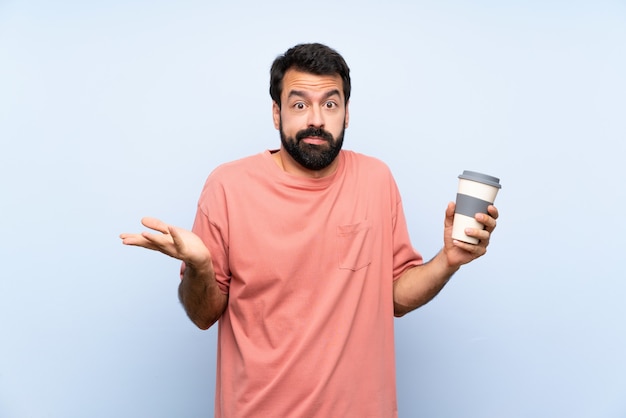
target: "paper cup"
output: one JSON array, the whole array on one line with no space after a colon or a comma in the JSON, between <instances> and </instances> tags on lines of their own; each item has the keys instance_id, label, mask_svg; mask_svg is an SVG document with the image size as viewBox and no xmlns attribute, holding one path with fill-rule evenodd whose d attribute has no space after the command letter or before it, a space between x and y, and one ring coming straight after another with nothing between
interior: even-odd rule
<instances>
[{"instance_id":1,"label":"paper cup","mask_svg":"<svg viewBox=\"0 0 626 418\"><path fill-rule=\"evenodd\" d=\"M465 228L484 229L484 225L475 220L476 213L487 213L487 207L493 203L501 186L498 178L481 173L465 170L462 174L458 176L459 180L453 226L452 238L466 243L477 244L479 239L465 235Z\"/></svg>"}]
</instances>

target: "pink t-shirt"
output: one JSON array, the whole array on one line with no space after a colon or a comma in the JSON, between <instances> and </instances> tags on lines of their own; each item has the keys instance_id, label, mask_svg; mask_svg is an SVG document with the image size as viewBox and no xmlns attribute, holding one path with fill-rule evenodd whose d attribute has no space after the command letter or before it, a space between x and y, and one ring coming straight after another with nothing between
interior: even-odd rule
<instances>
[{"instance_id":1,"label":"pink t-shirt","mask_svg":"<svg viewBox=\"0 0 626 418\"><path fill-rule=\"evenodd\" d=\"M398 189L388 168L379 160L349 151L340 151L337 172L323 179L302 178L285 173L274 161L269 150L259 154L220 166L209 176L200 198L193 229L204 241L211 252L220 290L229 294L228 307L219 321L215 418L249 417L278 418L298 417L385 418L397 417L393 323L392 282L408 268L422 263L422 256L411 247Z\"/></svg>"}]
</instances>

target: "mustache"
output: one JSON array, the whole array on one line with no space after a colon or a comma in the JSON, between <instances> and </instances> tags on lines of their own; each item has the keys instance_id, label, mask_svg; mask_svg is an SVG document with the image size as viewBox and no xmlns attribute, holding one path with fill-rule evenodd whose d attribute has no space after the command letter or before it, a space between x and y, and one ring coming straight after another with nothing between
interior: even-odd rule
<instances>
[{"instance_id":1,"label":"mustache","mask_svg":"<svg viewBox=\"0 0 626 418\"><path fill-rule=\"evenodd\" d=\"M332 134L325 130L321 128L309 127L309 128L296 132L295 138L298 142L307 137L318 137L328 141L329 142L333 142L334 138Z\"/></svg>"}]
</instances>

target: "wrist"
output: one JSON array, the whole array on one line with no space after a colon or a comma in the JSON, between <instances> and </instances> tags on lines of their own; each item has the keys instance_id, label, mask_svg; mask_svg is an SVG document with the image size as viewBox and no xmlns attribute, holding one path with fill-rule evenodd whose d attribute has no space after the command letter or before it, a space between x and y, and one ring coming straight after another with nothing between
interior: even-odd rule
<instances>
[{"instance_id":1,"label":"wrist","mask_svg":"<svg viewBox=\"0 0 626 418\"><path fill-rule=\"evenodd\" d=\"M211 256L207 256L202 258L197 258L185 261L186 268L190 269L194 272L196 276L200 276L211 275L213 274L213 268L212 261L210 257Z\"/></svg>"},{"instance_id":2,"label":"wrist","mask_svg":"<svg viewBox=\"0 0 626 418\"><path fill-rule=\"evenodd\" d=\"M444 247L439 253L435 259L439 262L440 268L446 275L451 276L460 269L460 265L451 261L448 250Z\"/></svg>"}]
</instances>

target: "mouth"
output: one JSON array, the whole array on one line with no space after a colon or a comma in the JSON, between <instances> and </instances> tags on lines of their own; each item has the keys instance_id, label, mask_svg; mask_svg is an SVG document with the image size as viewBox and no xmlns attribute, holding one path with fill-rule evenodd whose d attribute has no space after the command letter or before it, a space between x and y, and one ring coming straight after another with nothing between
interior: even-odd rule
<instances>
[{"instance_id":1,"label":"mouth","mask_svg":"<svg viewBox=\"0 0 626 418\"><path fill-rule=\"evenodd\" d=\"M305 137L301 139L301 141L307 144L314 145L323 145L329 142L327 139L319 137Z\"/></svg>"},{"instance_id":2,"label":"mouth","mask_svg":"<svg viewBox=\"0 0 626 418\"><path fill-rule=\"evenodd\" d=\"M295 135L297 142L301 142L308 145L315 146L321 146L328 145L332 144L333 139L332 135L321 128L310 127L310 128L300 131Z\"/></svg>"}]
</instances>

